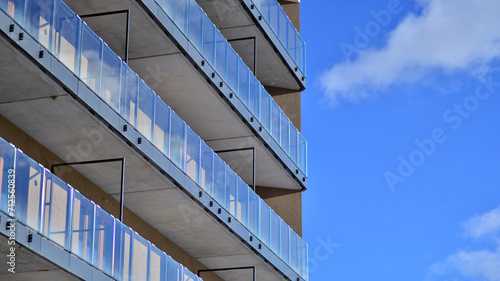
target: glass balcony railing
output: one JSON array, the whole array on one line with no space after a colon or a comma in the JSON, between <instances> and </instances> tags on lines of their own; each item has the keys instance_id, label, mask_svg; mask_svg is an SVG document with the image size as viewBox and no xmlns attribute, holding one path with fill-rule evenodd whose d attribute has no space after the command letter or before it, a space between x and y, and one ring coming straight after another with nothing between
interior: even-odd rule
<instances>
[{"instance_id":1,"label":"glass balcony railing","mask_svg":"<svg viewBox=\"0 0 500 281\"><path fill-rule=\"evenodd\" d=\"M283 150L305 175L307 175L307 142L285 114L234 50L200 7L195 0L155 0L165 13L175 24L219 75L242 102L251 112ZM296 33L295 28L291 25L291 30ZM276 5L281 9L280 5L276 1Z\"/></svg>"},{"instance_id":2,"label":"glass balcony railing","mask_svg":"<svg viewBox=\"0 0 500 281\"><path fill-rule=\"evenodd\" d=\"M80 258L89 264L117 280L200 281L201 279L149 242L87 198L0 137L0 211L4 212L49 240Z\"/></svg>"},{"instance_id":3,"label":"glass balcony railing","mask_svg":"<svg viewBox=\"0 0 500 281\"><path fill-rule=\"evenodd\" d=\"M60 0L28 0L21 5L19 0L0 0L0 9L19 24L28 34L64 65L90 89L133 127L137 129L143 136L221 205L286 263L290 266L307 281L307 245L240 177L191 130L187 124L146 85L85 23ZM298 138L294 140L299 147L301 139ZM278 109L276 105L276 117L279 118Z\"/></svg>"},{"instance_id":4,"label":"glass balcony railing","mask_svg":"<svg viewBox=\"0 0 500 281\"><path fill-rule=\"evenodd\" d=\"M305 76L306 73L306 45L298 32L277 0L251 0L263 16L267 23L271 28L278 39L291 57L299 67Z\"/></svg>"}]
</instances>

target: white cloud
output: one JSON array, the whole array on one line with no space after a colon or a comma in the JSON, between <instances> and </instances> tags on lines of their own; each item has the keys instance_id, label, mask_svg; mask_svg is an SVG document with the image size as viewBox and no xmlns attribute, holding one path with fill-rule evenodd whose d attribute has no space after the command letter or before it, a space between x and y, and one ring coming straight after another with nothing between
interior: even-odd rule
<instances>
[{"instance_id":1,"label":"white cloud","mask_svg":"<svg viewBox=\"0 0 500 281\"><path fill-rule=\"evenodd\" d=\"M493 59L500 57L500 1L496 0L421 0L417 3L422 6L423 11L420 15L410 14L390 33L386 45L379 49L367 49L360 52L356 59L337 64L325 72L320 78L320 83L327 98L334 104L341 100L353 101L396 84L422 81L431 71L438 70L450 73L457 71L468 71L478 67L482 67Z\"/></svg>"},{"instance_id":2,"label":"white cloud","mask_svg":"<svg viewBox=\"0 0 500 281\"><path fill-rule=\"evenodd\" d=\"M476 216L469 219L462 224L467 235L472 237L477 238L487 235L498 235L500 231L500 206L495 209L485 214Z\"/></svg>"},{"instance_id":3,"label":"white cloud","mask_svg":"<svg viewBox=\"0 0 500 281\"><path fill-rule=\"evenodd\" d=\"M473 217L462 223L465 233L469 236L475 238L488 237L497 243L496 248L492 249L486 249L470 251L465 250L461 250L447 257L445 261L434 264L430 267L430 271L439 275L443 275L452 272L458 272L461 276L475 280L489 280L500 281L500 244L498 243L500 240L500 206L484 214Z\"/></svg>"}]
</instances>

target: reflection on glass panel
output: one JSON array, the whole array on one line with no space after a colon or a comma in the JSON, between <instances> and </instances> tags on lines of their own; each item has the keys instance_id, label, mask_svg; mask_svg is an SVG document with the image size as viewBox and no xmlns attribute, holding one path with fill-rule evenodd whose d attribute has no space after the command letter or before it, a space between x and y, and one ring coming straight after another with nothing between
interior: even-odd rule
<instances>
[{"instance_id":1,"label":"reflection on glass panel","mask_svg":"<svg viewBox=\"0 0 500 281\"><path fill-rule=\"evenodd\" d=\"M249 199L248 195L249 191L249 187L242 179L238 177L238 184L237 199L238 197L237 206L237 218L244 226L248 226L248 221Z\"/></svg>"},{"instance_id":2,"label":"reflection on glass panel","mask_svg":"<svg viewBox=\"0 0 500 281\"><path fill-rule=\"evenodd\" d=\"M80 79L91 89L98 93L100 92L100 88L102 53L102 48L103 44L99 37L85 24L82 27L82 44L81 51L80 74Z\"/></svg>"},{"instance_id":3,"label":"reflection on glass panel","mask_svg":"<svg viewBox=\"0 0 500 281\"><path fill-rule=\"evenodd\" d=\"M299 274L301 274L303 276L307 277L308 273L307 271L308 259L307 261L308 256L307 245L303 240L299 240L299 266L298 264L299 270Z\"/></svg>"},{"instance_id":4,"label":"reflection on glass panel","mask_svg":"<svg viewBox=\"0 0 500 281\"><path fill-rule=\"evenodd\" d=\"M274 252L279 255L280 251L280 223L281 219L278 217L279 216L272 211L271 212L271 220L270 225L271 233L270 235L271 239L270 243L271 249Z\"/></svg>"},{"instance_id":5,"label":"reflection on glass panel","mask_svg":"<svg viewBox=\"0 0 500 281\"><path fill-rule=\"evenodd\" d=\"M74 191L73 208L72 231L72 239L71 252L90 263L92 262L93 230L95 205L90 200L86 198L77 191Z\"/></svg>"},{"instance_id":6,"label":"reflection on glass panel","mask_svg":"<svg viewBox=\"0 0 500 281\"><path fill-rule=\"evenodd\" d=\"M306 159L307 153L307 144L304 138L299 133L299 166L307 175L307 157Z\"/></svg>"},{"instance_id":7,"label":"reflection on glass panel","mask_svg":"<svg viewBox=\"0 0 500 281\"><path fill-rule=\"evenodd\" d=\"M261 89L264 90L260 83L259 83L258 79L253 76L251 76L250 81L250 93L249 108L252 113L258 118L260 119L260 93Z\"/></svg>"},{"instance_id":8,"label":"reflection on glass panel","mask_svg":"<svg viewBox=\"0 0 500 281\"><path fill-rule=\"evenodd\" d=\"M260 231L259 224L260 215L260 211L259 207L260 199L258 195L252 190L249 190L249 219L248 226L251 231L255 234L258 235Z\"/></svg>"},{"instance_id":9,"label":"reflection on glass panel","mask_svg":"<svg viewBox=\"0 0 500 281\"><path fill-rule=\"evenodd\" d=\"M288 30L287 25L288 19L285 13L282 9L280 9L279 14L278 24L279 28L278 29L278 36L280 41L284 43L285 42L287 42L287 32Z\"/></svg>"},{"instance_id":10,"label":"reflection on glass panel","mask_svg":"<svg viewBox=\"0 0 500 281\"><path fill-rule=\"evenodd\" d=\"M230 88L234 91L238 90L238 66L239 66L238 62L241 61L236 53L232 48L228 48L227 53L227 62L228 66L227 67L228 71L227 76L227 80L226 80Z\"/></svg>"},{"instance_id":11,"label":"reflection on glass panel","mask_svg":"<svg viewBox=\"0 0 500 281\"><path fill-rule=\"evenodd\" d=\"M226 208L233 216L237 217L236 206L237 191L237 187L236 174L228 167L226 167L225 181L226 185L226 205L225 203Z\"/></svg>"},{"instance_id":12,"label":"reflection on glass panel","mask_svg":"<svg viewBox=\"0 0 500 281\"><path fill-rule=\"evenodd\" d=\"M281 144L280 144L283 150L288 154L289 154L289 124L290 122L285 113L281 111L280 123L280 128Z\"/></svg>"},{"instance_id":13,"label":"reflection on glass panel","mask_svg":"<svg viewBox=\"0 0 500 281\"><path fill-rule=\"evenodd\" d=\"M29 34L35 38L38 42L48 50L52 50L51 45L52 28L54 17L53 13L54 11L54 1L32 0L26 0L26 15L25 22L24 26ZM13 5L14 9L20 8L16 5ZM13 1L17 4L21 1Z\"/></svg>"},{"instance_id":14,"label":"reflection on glass panel","mask_svg":"<svg viewBox=\"0 0 500 281\"><path fill-rule=\"evenodd\" d=\"M78 65L80 53L79 47L80 42L81 20L64 4L62 0L56 0L54 27L54 39L53 54L69 69L78 76L79 65Z\"/></svg>"},{"instance_id":15,"label":"reflection on glass panel","mask_svg":"<svg viewBox=\"0 0 500 281\"><path fill-rule=\"evenodd\" d=\"M298 138L297 140L298 131L291 123L290 128L291 128L290 135L290 152L289 154L291 158L294 163L297 163L298 155Z\"/></svg>"},{"instance_id":16,"label":"reflection on glass panel","mask_svg":"<svg viewBox=\"0 0 500 281\"><path fill-rule=\"evenodd\" d=\"M121 95L120 114L134 127L136 123L136 111L138 95L139 81L139 77L127 66L125 64L122 70L123 75L122 81L123 85L122 88L123 90Z\"/></svg>"},{"instance_id":17,"label":"reflection on glass panel","mask_svg":"<svg viewBox=\"0 0 500 281\"><path fill-rule=\"evenodd\" d=\"M185 167L185 173L192 179L199 184L199 175L200 153L200 140L198 136L187 126L186 143L186 154L185 158L186 162Z\"/></svg>"},{"instance_id":18,"label":"reflection on glass panel","mask_svg":"<svg viewBox=\"0 0 500 281\"><path fill-rule=\"evenodd\" d=\"M292 231L290 231L290 264L294 270L296 270L298 273L298 265L299 259L298 242L299 238L297 234Z\"/></svg>"},{"instance_id":19,"label":"reflection on glass panel","mask_svg":"<svg viewBox=\"0 0 500 281\"><path fill-rule=\"evenodd\" d=\"M202 50L202 27L203 13L204 13L195 1L190 1L189 6L189 38L191 42L197 50Z\"/></svg>"},{"instance_id":20,"label":"reflection on glass panel","mask_svg":"<svg viewBox=\"0 0 500 281\"><path fill-rule=\"evenodd\" d=\"M167 258L166 254L161 251L157 248L155 247L151 247L150 255L149 272L150 272L149 277L149 281L161 281L166 280L166 268Z\"/></svg>"},{"instance_id":21,"label":"reflection on glass panel","mask_svg":"<svg viewBox=\"0 0 500 281\"><path fill-rule=\"evenodd\" d=\"M170 147L170 158L175 165L182 170L183 158L184 153L185 137L185 124L172 110L171 115L171 124Z\"/></svg>"},{"instance_id":22,"label":"reflection on glass panel","mask_svg":"<svg viewBox=\"0 0 500 281\"><path fill-rule=\"evenodd\" d=\"M156 0L156 1L167 15L172 18L173 18L173 7L175 0Z\"/></svg>"},{"instance_id":23,"label":"reflection on glass panel","mask_svg":"<svg viewBox=\"0 0 500 281\"><path fill-rule=\"evenodd\" d=\"M280 125L279 121L280 115L280 109L279 107L273 99L271 102L271 128L272 132L271 133L273 138L279 143L280 143L280 130L279 125Z\"/></svg>"},{"instance_id":24,"label":"reflection on glass panel","mask_svg":"<svg viewBox=\"0 0 500 281\"><path fill-rule=\"evenodd\" d=\"M15 183L14 174L15 176L14 164L16 151L14 147L0 137L0 209L8 214L9 202L9 188L15 188Z\"/></svg>"},{"instance_id":25,"label":"reflection on glass panel","mask_svg":"<svg viewBox=\"0 0 500 281\"><path fill-rule=\"evenodd\" d=\"M210 65L215 66L215 35L216 29L212 22L210 21L208 17L204 16L203 19L203 55Z\"/></svg>"},{"instance_id":26,"label":"reflection on glass panel","mask_svg":"<svg viewBox=\"0 0 500 281\"><path fill-rule=\"evenodd\" d=\"M132 230L119 221L116 221L115 242L115 255L114 272L113 277L118 280L122 280L126 281L130 280L130 262L131 252Z\"/></svg>"},{"instance_id":27,"label":"reflection on glass panel","mask_svg":"<svg viewBox=\"0 0 500 281\"><path fill-rule=\"evenodd\" d=\"M249 82L250 72L243 61L241 59L239 62L239 69L238 73L239 77L238 76L239 81L238 85L239 87L238 96L245 106L249 107L249 96L250 86Z\"/></svg>"},{"instance_id":28,"label":"reflection on glass panel","mask_svg":"<svg viewBox=\"0 0 500 281\"><path fill-rule=\"evenodd\" d=\"M187 28L188 20L187 22L188 14L188 4L189 0L175 0L174 3L174 16L173 18L174 22L177 26L183 33L187 33Z\"/></svg>"},{"instance_id":29,"label":"reflection on glass panel","mask_svg":"<svg viewBox=\"0 0 500 281\"><path fill-rule=\"evenodd\" d=\"M22 153L16 153L16 167L15 172L16 176L15 187L15 214L18 219L34 229L39 231L40 223L40 215L42 190L42 184L44 169L37 163L24 154Z\"/></svg>"},{"instance_id":30,"label":"reflection on glass panel","mask_svg":"<svg viewBox=\"0 0 500 281\"><path fill-rule=\"evenodd\" d=\"M202 140L201 145L201 161L200 182L200 186L212 196L213 196L213 159L214 153Z\"/></svg>"},{"instance_id":31,"label":"reflection on glass panel","mask_svg":"<svg viewBox=\"0 0 500 281\"><path fill-rule=\"evenodd\" d=\"M295 28L291 22L288 22L288 26L287 47L286 47L292 59L296 60L296 38L297 36Z\"/></svg>"},{"instance_id":32,"label":"reflection on glass panel","mask_svg":"<svg viewBox=\"0 0 500 281\"><path fill-rule=\"evenodd\" d=\"M183 281L196 281L198 280L196 275L189 271L185 270L183 272L184 277L183 275Z\"/></svg>"},{"instance_id":33,"label":"reflection on glass panel","mask_svg":"<svg viewBox=\"0 0 500 281\"><path fill-rule=\"evenodd\" d=\"M45 205L43 231L44 235L53 241L66 248L66 242L67 238L69 221L68 214L68 203L70 202L71 190L65 183L55 176L47 172L46 171L45 194Z\"/></svg>"},{"instance_id":34,"label":"reflection on glass panel","mask_svg":"<svg viewBox=\"0 0 500 281\"><path fill-rule=\"evenodd\" d=\"M218 157L214 157L214 189L213 196L216 201L223 206L225 206L225 170L226 166L224 162Z\"/></svg>"},{"instance_id":35,"label":"reflection on glass panel","mask_svg":"<svg viewBox=\"0 0 500 281\"><path fill-rule=\"evenodd\" d=\"M140 81L139 86L138 104L137 117L137 128L141 134L151 141L152 139L152 135L154 115L154 106L156 94L147 86L144 82Z\"/></svg>"},{"instance_id":36,"label":"reflection on glass panel","mask_svg":"<svg viewBox=\"0 0 500 281\"><path fill-rule=\"evenodd\" d=\"M280 251L280 257L287 263L289 263L289 251L290 247L289 242L289 235L290 231L288 225L282 220L281 219L280 226L281 224L280 231L280 240L281 244Z\"/></svg>"},{"instance_id":37,"label":"reflection on glass panel","mask_svg":"<svg viewBox=\"0 0 500 281\"><path fill-rule=\"evenodd\" d=\"M260 198L261 219L261 233L260 237L261 239L266 245L270 245L271 225L271 219L270 221L271 212L270 207L266 204Z\"/></svg>"},{"instance_id":38,"label":"reflection on glass panel","mask_svg":"<svg viewBox=\"0 0 500 281\"><path fill-rule=\"evenodd\" d=\"M270 95L265 95L263 94L261 98L261 122L266 130L270 133L271 131L271 99L272 99Z\"/></svg>"},{"instance_id":39,"label":"reflection on glass panel","mask_svg":"<svg viewBox=\"0 0 500 281\"><path fill-rule=\"evenodd\" d=\"M115 219L109 214L97 206L96 210L95 229L95 237L93 263L96 267L105 272L111 274L112 270L113 256L113 239L114 235Z\"/></svg>"},{"instance_id":40,"label":"reflection on glass panel","mask_svg":"<svg viewBox=\"0 0 500 281\"><path fill-rule=\"evenodd\" d=\"M269 12L270 14L268 22L271 27L272 30L276 33L278 33L278 23L279 11L282 9L279 9L280 7L279 3L275 0L271 0L273 1L270 1L270 8Z\"/></svg>"},{"instance_id":41,"label":"reflection on glass panel","mask_svg":"<svg viewBox=\"0 0 500 281\"><path fill-rule=\"evenodd\" d=\"M134 280L147 280L148 256L149 242L135 233L134 236L132 250L132 260L131 265L132 267L131 272L132 270L131 279Z\"/></svg>"},{"instance_id":42,"label":"reflection on glass panel","mask_svg":"<svg viewBox=\"0 0 500 281\"><path fill-rule=\"evenodd\" d=\"M105 46L103 48L102 78L102 85L100 95L101 98L116 111L119 112L120 99L121 69L123 62L109 47Z\"/></svg>"},{"instance_id":43,"label":"reflection on glass panel","mask_svg":"<svg viewBox=\"0 0 500 281\"><path fill-rule=\"evenodd\" d=\"M0 6L3 10L7 12L7 14L20 24L23 24L24 20L24 18L25 0L1 0L0 2Z\"/></svg>"},{"instance_id":44,"label":"reflection on glass panel","mask_svg":"<svg viewBox=\"0 0 500 281\"><path fill-rule=\"evenodd\" d=\"M167 279L165 280L172 281L182 281L183 270L182 266L170 257L167 257Z\"/></svg>"},{"instance_id":45,"label":"reflection on glass panel","mask_svg":"<svg viewBox=\"0 0 500 281\"><path fill-rule=\"evenodd\" d=\"M227 72L227 42L220 32L217 29L215 33L216 45L216 63L215 68L218 73L222 79L226 81L227 77L226 78Z\"/></svg>"},{"instance_id":46,"label":"reflection on glass panel","mask_svg":"<svg viewBox=\"0 0 500 281\"><path fill-rule=\"evenodd\" d=\"M271 5L271 2L275 0L261 0L261 6L260 10L264 18L268 23L269 21Z\"/></svg>"},{"instance_id":47,"label":"reflection on glass panel","mask_svg":"<svg viewBox=\"0 0 500 281\"><path fill-rule=\"evenodd\" d=\"M170 123L170 108L163 102L162 102L160 97L156 95L155 110L155 116L154 139L154 145L162 152L169 158L169 145Z\"/></svg>"}]
</instances>

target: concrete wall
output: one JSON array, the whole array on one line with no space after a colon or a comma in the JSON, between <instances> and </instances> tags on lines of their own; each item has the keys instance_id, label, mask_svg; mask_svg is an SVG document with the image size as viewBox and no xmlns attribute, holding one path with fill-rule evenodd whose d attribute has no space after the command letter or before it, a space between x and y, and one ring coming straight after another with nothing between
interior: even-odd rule
<instances>
[{"instance_id":1,"label":"concrete wall","mask_svg":"<svg viewBox=\"0 0 500 281\"><path fill-rule=\"evenodd\" d=\"M143 237L153 243L162 250L191 271L195 273L200 269L206 269L206 267L150 225L128 209L124 208L124 223L129 226L137 232ZM64 161L31 137L4 117L0 115L0 137L12 143L33 159L47 168L56 163L64 163ZM56 175L79 191L85 196L93 201L115 217L119 217L119 202L87 178L71 167L66 166L57 168ZM203 279L207 281L221 281L224 280L212 273L203 273Z\"/></svg>"}]
</instances>

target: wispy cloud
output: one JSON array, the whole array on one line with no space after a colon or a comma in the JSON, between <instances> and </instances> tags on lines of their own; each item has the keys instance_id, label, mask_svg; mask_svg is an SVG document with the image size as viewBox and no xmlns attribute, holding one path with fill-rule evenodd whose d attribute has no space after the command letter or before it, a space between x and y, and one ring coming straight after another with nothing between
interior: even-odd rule
<instances>
[{"instance_id":1,"label":"wispy cloud","mask_svg":"<svg viewBox=\"0 0 500 281\"><path fill-rule=\"evenodd\" d=\"M458 272L461 276L475 280L489 280L500 281L500 243L497 242L500 241L500 206L495 209L481 215L473 217L462 223L465 234L470 237L477 238L490 238L496 246L492 249L470 250L461 250L447 257L444 261L436 263L430 267L430 271L435 274L442 275L454 272Z\"/></svg>"},{"instance_id":2,"label":"wispy cloud","mask_svg":"<svg viewBox=\"0 0 500 281\"><path fill-rule=\"evenodd\" d=\"M365 49L352 61L346 61L335 65L323 73L319 80L325 95L334 105L342 100L354 101L373 94L388 87L403 83L413 83L421 81L433 71L437 70L452 74L457 71L468 71L485 66L490 61L500 56L500 1L496 0L417 0L422 9L422 13L418 15L414 14L407 15L388 36L387 43L381 49Z\"/></svg>"}]
</instances>

